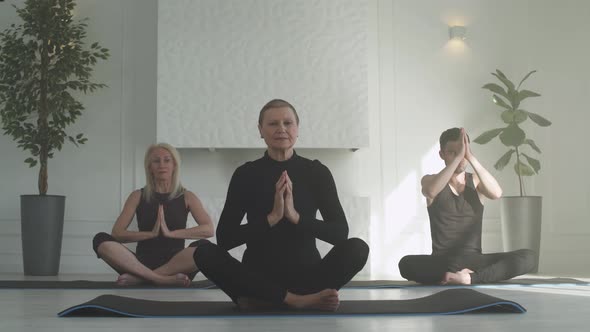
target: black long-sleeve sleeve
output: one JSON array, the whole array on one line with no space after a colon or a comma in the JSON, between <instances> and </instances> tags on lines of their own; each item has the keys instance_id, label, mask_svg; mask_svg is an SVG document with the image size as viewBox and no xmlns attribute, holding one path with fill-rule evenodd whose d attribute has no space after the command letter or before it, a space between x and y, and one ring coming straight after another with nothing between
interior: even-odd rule
<instances>
[{"instance_id":1,"label":"black long-sleeve sleeve","mask_svg":"<svg viewBox=\"0 0 590 332\"><path fill-rule=\"evenodd\" d=\"M245 172L246 168L242 166L235 171L230 182L225 203L218 225L216 233L218 245L224 249L229 250L262 236L271 229L268 223L253 223L241 224L247 209L248 182L247 184L248 175Z\"/></svg>"},{"instance_id":2,"label":"black long-sleeve sleeve","mask_svg":"<svg viewBox=\"0 0 590 332\"><path fill-rule=\"evenodd\" d=\"M339 241L346 240L348 236L349 229L345 214L339 200L335 183L332 175L328 168L318 161L314 161L314 183L316 184L318 208L322 216L323 220L319 220L312 216L300 220L301 227L306 231L309 231L316 238L334 245Z\"/></svg>"}]
</instances>

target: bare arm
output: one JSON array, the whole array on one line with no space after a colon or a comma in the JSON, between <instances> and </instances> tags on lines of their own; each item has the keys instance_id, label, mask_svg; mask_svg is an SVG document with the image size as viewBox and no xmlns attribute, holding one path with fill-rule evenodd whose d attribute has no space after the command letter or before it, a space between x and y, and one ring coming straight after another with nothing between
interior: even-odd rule
<instances>
[{"instance_id":1,"label":"bare arm","mask_svg":"<svg viewBox=\"0 0 590 332\"><path fill-rule=\"evenodd\" d=\"M471 152L471 149L468 142L466 142L465 157L473 169L476 175L474 178L475 186L478 192L486 197L490 199L497 199L502 197L502 189L492 174L484 167L479 162Z\"/></svg>"},{"instance_id":2,"label":"bare arm","mask_svg":"<svg viewBox=\"0 0 590 332\"><path fill-rule=\"evenodd\" d=\"M456 154L450 163L437 174L429 175L424 176L421 181L422 193L427 199L429 206L432 201L445 187L449 182L454 174L456 169L465 157L466 149L465 141L466 135L463 128L461 132L463 138L461 141L460 150L455 152ZM443 158L442 151L441 152L441 158ZM453 153L451 151L445 153Z\"/></svg>"},{"instance_id":3,"label":"bare arm","mask_svg":"<svg viewBox=\"0 0 590 332\"><path fill-rule=\"evenodd\" d=\"M141 199L141 190L136 190L130 194L124 205L123 209L120 215L117 219L112 229L111 235L118 241L123 243L136 242L157 237L159 233L159 225L157 222L152 232L138 231L131 231L127 230L132 220Z\"/></svg>"},{"instance_id":4,"label":"bare arm","mask_svg":"<svg viewBox=\"0 0 590 332\"><path fill-rule=\"evenodd\" d=\"M459 153L450 164L443 168L440 172L436 174L426 175L422 178L421 182L422 190L422 194L427 198L429 203L442 191L449 182L454 174L455 171L463 159L463 155Z\"/></svg>"},{"instance_id":5,"label":"bare arm","mask_svg":"<svg viewBox=\"0 0 590 332\"><path fill-rule=\"evenodd\" d=\"M163 235L166 237L178 239L199 239L212 237L214 233L214 226L210 217L203 207L201 202L195 194L189 191L185 191L185 201L193 217L197 224L198 225L190 228L174 230L170 232L165 224L165 219L162 218L163 221L161 226Z\"/></svg>"}]
</instances>

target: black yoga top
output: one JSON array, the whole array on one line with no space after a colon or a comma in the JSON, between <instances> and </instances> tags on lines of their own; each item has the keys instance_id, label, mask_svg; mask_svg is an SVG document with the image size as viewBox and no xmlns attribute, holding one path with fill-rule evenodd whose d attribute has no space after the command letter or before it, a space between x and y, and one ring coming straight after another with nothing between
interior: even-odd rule
<instances>
[{"instance_id":1,"label":"black yoga top","mask_svg":"<svg viewBox=\"0 0 590 332\"><path fill-rule=\"evenodd\" d=\"M163 203L166 223L168 227L171 231L186 228L188 212L188 208L186 206L184 193L170 200L168 199L169 193L154 193L154 199L150 202L146 202L143 195L137 208L136 213L139 231L144 231L148 232L152 230L156 222L159 205ZM158 237L138 242L136 252L139 259L147 257L152 258L159 257L168 259L184 248L184 239L173 239L164 237L160 234Z\"/></svg>"},{"instance_id":2,"label":"black yoga top","mask_svg":"<svg viewBox=\"0 0 590 332\"><path fill-rule=\"evenodd\" d=\"M465 190L459 195L454 194L449 185L446 185L444 189L435 197L428 209L431 230L432 244L432 251L433 255L471 252L481 253L482 220L484 207L479 198L478 193L474 185L472 173L466 173L466 180Z\"/></svg>"},{"instance_id":3,"label":"black yoga top","mask_svg":"<svg viewBox=\"0 0 590 332\"><path fill-rule=\"evenodd\" d=\"M218 244L227 250L246 243L247 247L243 257L243 263L260 271L279 276L302 270L320 262L321 258L316 246L316 238L333 244L347 239L348 233L347 221L338 198L336 187L332 176L328 168L316 160L310 160L299 156L294 152L292 157L285 161L275 161L266 154L260 159L246 163L236 169L230 183L224 208L222 212L216 232ZM271 228L266 217L273 209L275 185L285 169L293 184L294 206L300 216L300 221L296 226L284 218ZM318 209L324 220L315 219ZM245 214L248 222L240 225Z\"/></svg>"}]
</instances>

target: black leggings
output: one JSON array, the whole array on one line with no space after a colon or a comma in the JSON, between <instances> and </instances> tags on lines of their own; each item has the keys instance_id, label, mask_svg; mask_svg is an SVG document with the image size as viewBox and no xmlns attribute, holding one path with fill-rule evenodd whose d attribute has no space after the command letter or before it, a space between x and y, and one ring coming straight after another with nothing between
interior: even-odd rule
<instances>
[{"instance_id":1,"label":"black leggings","mask_svg":"<svg viewBox=\"0 0 590 332\"><path fill-rule=\"evenodd\" d=\"M197 266L204 275L218 286L236 303L238 298L245 297L260 299L278 304L282 303L288 291L300 295L316 293L324 289L339 289L353 278L365 265L369 251L367 244L362 240L355 238L351 238L336 245L316 266L306 269L305 273L298 273L296 280L278 280L261 271L253 269L234 258L225 250L212 243L201 245L195 250L194 258Z\"/></svg>"},{"instance_id":2,"label":"black leggings","mask_svg":"<svg viewBox=\"0 0 590 332\"><path fill-rule=\"evenodd\" d=\"M436 284L441 282L446 272L456 272L466 268L475 272L471 274L472 284L497 282L530 272L536 267L536 255L534 251L527 249L523 249L510 252L485 254L477 253L465 253L449 255L411 255L403 257L399 263L400 272L403 277L409 280L425 284Z\"/></svg>"},{"instance_id":3,"label":"black leggings","mask_svg":"<svg viewBox=\"0 0 590 332\"><path fill-rule=\"evenodd\" d=\"M137 255L130 250L128 251L132 252L141 263L150 269L153 270L165 264L175 255L182 250L178 250L167 255L158 257ZM98 258L101 258L98 253L98 248L103 242L110 241L121 243L118 241L109 234L104 232L99 232L101 233L97 233L93 239L93 248ZM203 239L199 239L201 240L194 241L190 243L189 247L196 247L208 242L210 241ZM197 271L187 274L191 280L195 277L198 272L198 269ZM117 273L121 274L126 272L118 269L109 264Z\"/></svg>"}]
</instances>

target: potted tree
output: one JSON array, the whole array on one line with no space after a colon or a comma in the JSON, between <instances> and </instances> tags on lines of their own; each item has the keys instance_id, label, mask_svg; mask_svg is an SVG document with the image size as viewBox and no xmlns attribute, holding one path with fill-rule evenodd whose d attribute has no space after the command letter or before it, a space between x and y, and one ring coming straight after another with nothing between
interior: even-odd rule
<instances>
[{"instance_id":1,"label":"potted tree","mask_svg":"<svg viewBox=\"0 0 590 332\"><path fill-rule=\"evenodd\" d=\"M540 173L541 165L539 160L531 156L531 152L542 153L537 144L531 139L527 135L520 125L529 119L536 124L542 127L550 126L551 122L538 114L524 110L521 103L526 99L541 96L537 93L520 87L536 71L534 70L525 75L517 86L499 70L492 74L503 84L489 83L482 87L492 92L492 101L503 111L499 114L505 126L484 132L473 141L484 145L496 137L509 149L499 159L494 166L497 170L502 170L514 159L513 168L519 182L519 196L504 196L501 200L501 216L503 245L505 250L515 250L523 248L531 249L537 251L537 267L540 247L542 208L542 196L527 196L523 178Z\"/></svg>"},{"instance_id":2,"label":"potted tree","mask_svg":"<svg viewBox=\"0 0 590 332\"><path fill-rule=\"evenodd\" d=\"M106 86L90 81L92 70L98 59L106 60L110 52L95 42L88 47L85 41L86 35L87 19L75 20L72 15L76 3L72 0L26 0L22 8L14 7L21 23L12 25L0 33L0 116L4 133L11 136L20 148L29 152L31 156L24 161L31 167L39 166L38 187L39 195L21 195L21 217L24 273L30 275L56 275L59 270L65 201L65 196L48 195L48 160L68 141L77 146L87 141L83 134L69 135L65 129L77 120L84 108L76 98L80 92L87 93Z\"/></svg>"}]
</instances>

